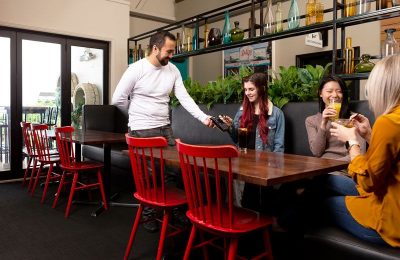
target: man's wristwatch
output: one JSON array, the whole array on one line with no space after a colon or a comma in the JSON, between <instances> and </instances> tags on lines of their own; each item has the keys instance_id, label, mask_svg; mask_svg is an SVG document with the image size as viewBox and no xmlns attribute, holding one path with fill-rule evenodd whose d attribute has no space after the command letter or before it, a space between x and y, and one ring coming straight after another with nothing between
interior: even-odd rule
<instances>
[{"instance_id":1,"label":"man's wristwatch","mask_svg":"<svg viewBox=\"0 0 400 260\"><path fill-rule=\"evenodd\" d=\"M345 146L347 150L350 150L351 147L355 145L359 146L360 148L360 143L356 140L349 140L345 142Z\"/></svg>"}]
</instances>

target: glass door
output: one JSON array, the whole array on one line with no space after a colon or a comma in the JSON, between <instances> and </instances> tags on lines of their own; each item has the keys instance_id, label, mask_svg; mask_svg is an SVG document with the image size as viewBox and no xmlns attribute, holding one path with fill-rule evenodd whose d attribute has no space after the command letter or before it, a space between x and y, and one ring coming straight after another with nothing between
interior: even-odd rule
<instances>
[{"instance_id":1,"label":"glass door","mask_svg":"<svg viewBox=\"0 0 400 260\"><path fill-rule=\"evenodd\" d=\"M13 50L12 49L12 44L15 40L15 35L10 32L0 30L0 94L1 92L0 99L0 174L5 172L9 172L11 168L11 123L10 125L11 117L10 110L11 98L12 68L11 59Z\"/></svg>"}]
</instances>

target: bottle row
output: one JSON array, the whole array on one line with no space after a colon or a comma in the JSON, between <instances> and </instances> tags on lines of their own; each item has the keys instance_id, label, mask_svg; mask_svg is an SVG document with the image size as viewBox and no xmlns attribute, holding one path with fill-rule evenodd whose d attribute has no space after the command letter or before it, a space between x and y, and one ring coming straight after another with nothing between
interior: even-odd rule
<instances>
[{"instance_id":1,"label":"bottle row","mask_svg":"<svg viewBox=\"0 0 400 260\"><path fill-rule=\"evenodd\" d=\"M343 74L351 74L355 72L359 73L370 72L375 64L369 61L371 57L369 54L365 54L361 55L361 62L355 65L354 49L352 46L352 38L347 36L346 41L346 48L344 49L344 53L343 57L344 59ZM381 57L383 58L387 56L399 53L399 45L394 37L394 33L396 29L391 28L384 31L387 33L386 38L381 47Z\"/></svg>"},{"instance_id":2,"label":"bottle row","mask_svg":"<svg viewBox=\"0 0 400 260\"><path fill-rule=\"evenodd\" d=\"M345 0L344 3L344 16L347 17L358 15L370 12L371 10L371 1L369 0ZM376 10L386 9L391 7L400 5L400 1L398 0L376 0Z\"/></svg>"},{"instance_id":3,"label":"bottle row","mask_svg":"<svg viewBox=\"0 0 400 260\"><path fill-rule=\"evenodd\" d=\"M142 48L141 44L135 44L133 49L130 48L129 50L128 59L128 64L130 64L143 58L147 56L148 55L148 51L149 45L144 51Z\"/></svg>"}]
</instances>

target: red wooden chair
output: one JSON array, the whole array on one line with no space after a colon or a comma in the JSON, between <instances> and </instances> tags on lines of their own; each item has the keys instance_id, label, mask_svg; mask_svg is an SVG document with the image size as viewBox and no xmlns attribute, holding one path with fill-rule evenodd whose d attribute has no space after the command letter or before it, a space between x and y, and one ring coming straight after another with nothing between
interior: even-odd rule
<instances>
[{"instance_id":1,"label":"red wooden chair","mask_svg":"<svg viewBox=\"0 0 400 260\"><path fill-rule=\"evenodd\" d=\"M126 141L128 145L132 169L133 176L136 188L134 196L140 203L132 229L127 247L125 252L124 259L127 260L132 247L144 207L145 206L163 210L162 226L156 260L161 259L168 226L175 230L168 235L170 236L175 235L181 232L181 229L169 225L172 209L181 206L186 205L186 198L183 190L178 189L165 186L164 170L163 147L167 147L167 140L163 137L139 138L132 137L126 134ZM159 161L153 157L156 152L160 155ZM147 154L150 159L145 159Z\"/></svg>"},{"instance_id":2,"label":"red wooden chair","mask_svg":"<svg viewBox=\"0 0 400 260\"><path fill-rule=\"evenodd\" d=\"M101 172L103 165L102 163L88 161L78 162L75 159L74 147L72 141L72 133L74 132L74 128L70 126L63 127L55 127L56 140L59 153L60 157L60 166L63 171L57 193L53 204L53 208L55 208L60 195L62 189L64 185L66 185L65 179L68 175L72 175L73 177L72 183L66 210L65 214L65 218L69 218L70 209L75 191L85 189L91 189L95 187L99 187L103 204L103 207L107 210L108 208L105 195ZM97 177L98 181L94 183L89 184L85 184L78 181L79 175L84 172L93 171L93 170L97 171Z\"/></svg>"},{"instance_id":3,"label":"red wooden chair","mask_svg":"<svg viewBox=\"0 0 400 260\"><path fill-rule=\"evenodd\" d=\"M24 143L25 147L23 153L28 157L28 161L24 175L22 185L25 185L26 181L27 178L29 174L29 170L31 170L30 178L28 186L28 191L30 191L32 186L33 181L35 172L36 172L37 162L37 158L38 156L35 149L34 148L34 139L31 130L31 123L25 122L21 122L20 124L22 128L23 138Z\"/></svg>"},{"instance_id":4,"label":"red wooden chair","mask_svg":"<svg viewBox=\"0 0 400 260\"><path fill-rule=\"evenodd\" d=\"M33 136L35 146L35 150L37 154L37 160L40 164L39 168L36 173L33 177L35 181L31 190L32 197L34 193L40 178L41 173L44 166L47 165L49 166L46 176L45 186L42 194L41 203L43 203L45 199L48 188L49 182L53 180L59 180L61 177L61 175L54 172L53 171L54 164L58 168L60 160L58 154L54 150L50 149L51 143L50 145L51 140L47 136L48 127L45 123L40 125L32 125L31 129Z\"/></svg>"},{"instance_id":5,"label":"red wooden chair","mask_svg":"<svg viewBox=\"0 0 400 260\"><path fill-rule=\"evenodd\" d=\"M226 243L226 239L230 239L229 248L223 248L225 257L230 260L238 258L244 259L236 254L238 245L238 241L241 236L257 230L263 230L263 234L265 249L266 250L254 258L259 259L263 257L270 259L273 258L271 249L268 228L272 223L272 218L260 215L256 212L247 209L234 207L233 202L233 178L231 158L240 156L235 146L228 145L214 146L201 146L185 144L178 139L176 141L184 183L189 208L186 214L193 225L185 253L184 258L188 260L192 249L202 247L206 258L208 258L207 252L204 246L209 245L219 248L218 244L213 243L219 238L224 238L224 246ZM202 241L197 245L193 245L196 235L198 231L204 231L215 236L206 241ZM225 186L224 181L227 181L227 199L223 198L222 190ZM225 160L224 166L227 166L226 173L219 170ZM212 188L215 185L215 190L213 195Z\"/></svg>"}]
</instances>

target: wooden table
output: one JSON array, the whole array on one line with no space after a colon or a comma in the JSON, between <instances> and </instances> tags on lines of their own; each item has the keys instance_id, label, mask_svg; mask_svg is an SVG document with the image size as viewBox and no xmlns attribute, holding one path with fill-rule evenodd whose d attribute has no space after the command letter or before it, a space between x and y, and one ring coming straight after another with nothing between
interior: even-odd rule
<instances>
[{"instance_id":1,"label":"wooden table","mask_svg":"<svg viewBox=\"0 0 400 260\"><path fill-rule=\"evenodd\" d=\"M234 174L234 178L250 183L265 186L275 185L311 177L322 174L345 169L347 168L348 163L344 161L289 154L268 152L262 151L247 150L246 154L241 153L239 157L232 159L232 170ZM168 147L164 149L163 155L166 164L175 167L180 167L178 152L175 147ZM223 160L219 164L219 169L226 172L228 168L227 162ZM160 156L156 152L154 156ZM207 165L213 165L211 162Z\"/></svg>"},{"instance_id":2,"label":"wooden table","mask_svg":"<svg viewBox=\"0 0 400 260\"><path fill-rule=\"evenodd\" d=\"M126 142L125 135L124 133L106 132L102 131L88 130L75 129L75 130L72 136L72 140L75 144L75 156L78 161L81 159L81 145L103 145L103 162L104 166L103 173L103 180L106 197L107 202L110 203L111 199L111 146L114 144L120 144ZM99 209L92 213L92 216L96 216L102 212L103 208L104 207L100 207ZM51 131L50 129L48 136L51 136Z\"/></svg>"}]
</instances>

